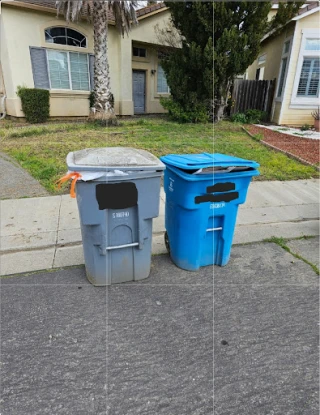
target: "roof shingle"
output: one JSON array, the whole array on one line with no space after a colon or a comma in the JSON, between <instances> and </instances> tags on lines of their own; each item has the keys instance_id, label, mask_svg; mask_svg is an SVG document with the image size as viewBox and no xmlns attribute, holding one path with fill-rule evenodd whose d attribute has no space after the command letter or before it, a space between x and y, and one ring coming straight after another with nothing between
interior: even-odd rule
<instances>
[{"instance_id":1,"label":"roof shingle","mask_svg":"<svg viewBox=\"0 0 320 415\"><path fill-rule=\"evenodd\" d=\"M23 3L52 9L56 9L56 0L12 0L15 2ZM164 3L158 3L139 9L136 12L138 18L149 14L155 11L166 7ZM111 21L115 21L114 16L112 12L108 10L108 19Z\"/></svg>"}]
</instances>

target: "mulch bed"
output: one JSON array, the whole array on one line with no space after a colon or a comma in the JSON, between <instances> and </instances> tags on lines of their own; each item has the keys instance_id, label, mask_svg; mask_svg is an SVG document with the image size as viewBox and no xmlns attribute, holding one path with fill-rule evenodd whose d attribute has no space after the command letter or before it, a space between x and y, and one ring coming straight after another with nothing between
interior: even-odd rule
<instances>
[{"instance_id":1,"label":"mulch bed","mask_svg":"<svg viewBox=\"0 0 320 415\"><path fill-rule=\"evenodd\" d=\"M314 165L319 165L320 161L319 157L320 141L315 139L304 138L296 137L291 135L285 134L267 129L268 128L259 127L252 125L248 125L244 127L253 135L259 134L263 134L263 139L262 141L292 155L308 162Z\"/></svg>"}]
</instances>

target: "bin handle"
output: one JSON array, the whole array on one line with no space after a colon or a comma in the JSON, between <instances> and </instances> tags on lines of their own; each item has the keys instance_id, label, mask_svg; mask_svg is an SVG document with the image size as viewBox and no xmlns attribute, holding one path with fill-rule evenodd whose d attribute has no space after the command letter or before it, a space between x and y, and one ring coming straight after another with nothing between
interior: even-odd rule
<instances>
[{"instance_id":1,"label":"bin handle","mask_svg":"<svg viewBox=\"0 0 320 415\"><path fill-rule=\"evenodd\" d=\"M216 227L218 228L210 228L206 230L207 232L214 231L222 230L224 228L220 227Z\"/></svg>"},{"instance_id":2,"label":"bin handle","mask_svg":"<svg viewBox=\"0 0 320 415\"><path fill-rule=\"evenodd\" d=\"M133 243L122 245L106 247L105 249L108 251L111 250L120 249L129 247L138 246L139 244L140 243L137 242Z\"/></svg>"}]
</instances>

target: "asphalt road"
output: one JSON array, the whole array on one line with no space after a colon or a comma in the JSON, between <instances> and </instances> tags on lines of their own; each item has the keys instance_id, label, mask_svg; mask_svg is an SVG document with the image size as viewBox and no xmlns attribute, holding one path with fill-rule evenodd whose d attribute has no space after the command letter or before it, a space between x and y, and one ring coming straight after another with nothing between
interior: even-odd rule
<instances>
[{"instance_id":1,"label":"asphalt road","mask_svg":"<svg viewBox=\"0 0 320 415\"><path fill-rule=\"evenodd\" d=\"M151 276L142 282L121 284L105 288L95 288L87 282L83 266L50 272L1 278L1 415L90 414L127 415L241 415L316 415L319 411L318 397L319 383L318 349L319 341L319 298L318 277L310 266L274 244L261 243L233 247L231 262L225 267L205 267L195 274L178 269L166 255L153 257ZM319 242L315 240L310 249L319 252Z\"/></svg>"}]
</instances>

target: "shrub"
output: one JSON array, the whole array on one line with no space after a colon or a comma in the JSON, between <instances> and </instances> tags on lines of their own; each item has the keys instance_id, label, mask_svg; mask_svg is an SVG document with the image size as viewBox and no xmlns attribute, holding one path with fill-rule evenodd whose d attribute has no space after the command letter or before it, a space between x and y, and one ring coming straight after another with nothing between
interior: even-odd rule
<instances>
[{"instance_id":1,"label":"shrub","mask_svg":"<svg viewBox=\"0 0 320 415\"><path fill-rule=\"evenodd\" d=\"M302 131L306 131L311 129L311 126L308 124L303 124L300 129Z\"/></svg>"},{"instance_id":2,"label":"shrub","mask_svg":"<svg viewBox=\"0 0 320 415\"><path fill-rule=\"evenodd\" d=\"M202 123L208 122L209 118L208 110L206 106L201 104L193 104L192 108L185 109L177 102L173 101L171 97L169 98L161 97L160 102L163 107L168 110L169 117L179 122L184 123L191 123L204 122Z\"/></svg>"},{"instance_id":3,"label":"shrub","mask_svg":"<svg viewBox=\"0 0 320 415\"><path fill-rule=\"evenodd\" d=\"M267 119L267 113L263 111L254 109L250 109L246 111L244 112L246 113L236 113L231 116L231 121L235 122L244 123L248 123L253 124L266 121Z\"/></svg>"},{"instance_id":4,"label":"shrub","mask_svg":"<svg viewBox=\"0 0 320 415\"><path fill-rule=\"evenodd\" d=\"M50 94L48 90L38 89L34 89L22 87L18 87L17 94L20 98L22 103L22 109L25 115L27 121L31 123L39 123L44 122L48 119L50 112L50 101L49 103Z\"/></svg>"},{"instance_id":5,"label":"shrub","mask_svg":"<svg viewBox=\"0 0 320 415\"><path fill-rule=\"evenodd\" d=\"M246 124L248 121L246 115L243 113L236 113L231 116L231 121L233 122Z\"/></svg>"},{"instance_id":6,"label":"shrub","mask_svg":"<svg viewBox=\"0 0 320 415\"><path fill-rule=\"evenodd\" d=\"M255 109L250 109L246 111L245 114L247 118L247 122L250 123L254 123L252 124L263 122L267 120L267 113L264 111L259 110Z\"/></svg>"}]
</instances>

